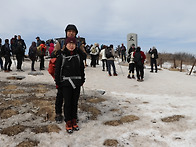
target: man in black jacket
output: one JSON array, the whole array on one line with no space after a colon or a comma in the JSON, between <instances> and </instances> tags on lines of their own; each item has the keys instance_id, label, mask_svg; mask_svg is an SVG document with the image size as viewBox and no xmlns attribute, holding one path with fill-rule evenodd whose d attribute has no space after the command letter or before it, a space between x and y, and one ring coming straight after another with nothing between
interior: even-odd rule
<instances>
[{"instance_id":1,"label":"man in black jacket","mask_svg":"<svg viewBox=\"0 0 196 147\"><path fill-rule=\"evenodd\" d=\"M24 60L25 51L26 47L26 45L23 39L22 40L20 35L18 35L18 39L16 45L16 50L15 54L16 52L17 66L17 71L23 71L21 68L23 60Z\"/></svg>"},{"instance_id":2,"label":"man in black jacket","mask_svg":"<svg viewBox=\"0 0 196 147\"><path fill-rule=\"evenodd\" d=\"M157 64L158 54L157 50L153 45L152 49L150 48L149 52L150 56L151 70L150 72L153 72L153 65L155 65L155 71L157 74Z\"/></svg>"},{"instance_id":3,"label":"man in black jacket","mask_svg":"<svg viewBox=\"0 0 196 147\"><path fill-rule=\"evenodd\" d=\"M12 62L10 56L11 58L11 51L9 43L9 39L5 39L5 43L2 47L2 48L4 51L4 56L5 60L4 71L6 72L10 72L11 70L12 72L11 67Z\"/></svg>"},{"instance_id":4,"label":"man in black jacket","mask_svg":"<svg viewBox=\"0 0 196 147\"><path fill-rule=\"evenodd\" d=\"M56 85L57 90L57 94L55 104L55 112L56 114L55 119L57 123L62 123L63 119L62 112L63 99L63 95L62 91L63 92L61 88L59 88L59 85ZM52 58L56 58L61 55L62 52L65 48L65 43L64 45L65 40L61 40L63 41L61 42L58 41L54 49L54 50L51 55ZM76 36L78 33L77 27L76 26L72 24L68 24L65 29L65 38L69 37L73 37L76 38Z\"/></svg>"}]
</instances>

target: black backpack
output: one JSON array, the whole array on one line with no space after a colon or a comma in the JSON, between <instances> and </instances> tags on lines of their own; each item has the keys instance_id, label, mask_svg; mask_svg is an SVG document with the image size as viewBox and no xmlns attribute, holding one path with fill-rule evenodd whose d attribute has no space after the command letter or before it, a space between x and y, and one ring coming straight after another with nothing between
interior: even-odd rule
<instances>
[{"instance_id":1,"label":"black backpack","mask_svg":"<svg viewBox=\"0 0 196 147\"><path fill-rule=\"evenodd\" d=\"M139 52L135 52L134 61L136 65L141 66L142 64L142 57L140 51Z\"/></svg>"},{"instance_id":2,"label":"black backpack","mask_svg":"<svg viewBox=\"0 0 196 147\"><path fill-rule=\"evenodd\" d=\"M5 55L5 45L1 46L0 47L0 56L4 57Z\"/></svg>"},{"instance_id":3,"label":"black backpack","mask_svg":"<svg viewBox=\"0 0 196 147\"><path fill-rule=\"evenodd\" d=\"M114 57L112 53L112 49L109 47L105 49L105 53L107 59L108 58Z\"/></svg>"}]
</instances>

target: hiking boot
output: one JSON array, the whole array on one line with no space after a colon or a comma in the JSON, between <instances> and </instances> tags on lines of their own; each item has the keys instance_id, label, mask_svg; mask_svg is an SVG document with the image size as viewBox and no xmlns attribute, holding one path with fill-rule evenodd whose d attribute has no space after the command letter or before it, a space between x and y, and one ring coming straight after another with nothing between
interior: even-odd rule
<instances>
[{"instance_id":1,"label":"hiking boot","mask_svg":"<svg viewBox=\"0 0 196 147\"><path fill-rule=\"evenodd\" d=\"M72 121L67 121L66 124L66 130L69 134L73 133Z\"/></svg>"},{"instance_id":2,"label":"hiking boot","mask_svg":"<svg viewBox=\"0 0 196 147\"><path fill-rule=\"evenodd\" d=\"M118 74L114 73L113 76L118 76Z\"/></svg>"},{"instance_id":3,"label":"hiking boot","mask_svg":"<svg viewBox=\"0 0 196 147\"><path fill-rule=\"evenodd\" d=\"M56 124L57 123L59 124L63 122L63 116L61 114L57 114L55 117Z\"/></svg>"},{"instance_id":4,"label":"hiking boot","mask_svg":"<svg viewBox=\"0 0 196 147\"><path fill-rule=\"evenodd\" d=\"M130 75L128 75L127 78L131 79Z\"/></svg>"},{"instance_id":5,"label":"hiking boot","mask_svg":"<svg viewBox=\"0 0 196 147\"><path fill-rule=\"evenodd\" d=\"M73 119L72 122L72 124L73 130L78 131L79 130L79 126L77 124L77 119Z\"/></svg>"}]
</instances>

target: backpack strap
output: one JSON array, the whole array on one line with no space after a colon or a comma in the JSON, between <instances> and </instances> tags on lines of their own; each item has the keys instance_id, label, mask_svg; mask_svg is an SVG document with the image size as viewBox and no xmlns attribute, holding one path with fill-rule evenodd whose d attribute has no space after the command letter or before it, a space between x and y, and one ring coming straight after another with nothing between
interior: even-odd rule
<instances>
[{"instance_id":1,"label":"backpack strap","mask_svg":"<svg viewBox=\"0 0 196 147\"><path fill-rule=\"evenodd\" d=\"M79 60L80 63L80 58L78 54L69 56L66 56L62 54L61 53L62 57L62 63L60 73L60 77L62 77L61 83L62 82L66 80L68 80L72 86L74 90L76 87L73 81L71 80L74 79L82 79L81 76L74 76L68 77L62 76L62 72L63 66L65 62L65 61L67 58L69 62L73 57L77 57Z\"/></svg>"}]
</instances>

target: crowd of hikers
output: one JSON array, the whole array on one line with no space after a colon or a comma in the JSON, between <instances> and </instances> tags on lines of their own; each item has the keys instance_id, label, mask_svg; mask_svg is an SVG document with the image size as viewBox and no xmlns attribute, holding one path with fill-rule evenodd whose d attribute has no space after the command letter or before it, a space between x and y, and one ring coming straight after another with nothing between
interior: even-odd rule
<instances>
[{"instance_id":1,"label":"crowd of hikers","mask_svg":"<svg viewBox=\"0 0 196 147\"><path fill-rule=\"evenodd\" d=\"M144 81L144 63L146 56L139 46L137 48L134 44L127 50L123 43L114 50L113 44L99 46L98 42L93 45L86 45L86 41L77 41L79 40L77 36L78 30L76 26L72 24L68 24L65 29L65 38L54 43L54 41L46 42L41 40L40 37L36 37L36 43L34 40L29 48L28 55L32 62L31 67L31 71L36 71L35 67L35 63L39 57L40 63L40 70L45 70L45 57L48 51L50 59L48 70L55 82L57 91L55 105L55 112L56 114L55 119L57 123L62 123L64 119L66 125L66 129L68 133L72 133L79 130L78 122L79 120L77 115L78 107L78 102L80 94L81 87L85 81L85 74L84 69L88 66L95 68L99 64L100 58L102 62L102 71L107 71L109 76L118 76L115 65L115 60L117 57L118 63L121 56L123 62L129 62L127 79L133 79L137 78L137 81ZM11 57L16 58L17 62L17 71L23 71L22 66L24 59L25 55L26 45L24 41L19 34L17 37L16 35L10 40L9 44L9 39L5 39L5 43L6 44L2 45L2 40L0 37L0 62L1 70L5 72L10 72L12 63ZM157 49L153 46L149 51L151 62L151 72L153 72L153 67L155 64L155 72L157 72L157 65L156 60L158 57ZM90 65L87 65L86 59L89 58L91 59ZM5 63L3 64L2 57L4 57ZM136 78L134 72L136 68Z\"/></svg>"}]
</instances>

